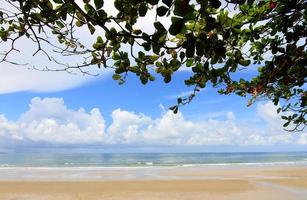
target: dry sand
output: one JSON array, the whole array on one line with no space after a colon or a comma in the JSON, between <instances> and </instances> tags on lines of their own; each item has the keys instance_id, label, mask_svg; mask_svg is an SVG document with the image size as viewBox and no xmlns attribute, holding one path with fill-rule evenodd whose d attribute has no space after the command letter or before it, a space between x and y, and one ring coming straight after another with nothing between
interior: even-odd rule
<instances>
[{"instance_id":1,"label":"dry sand","mask_svg":"<svg viewBox=\"0 0 307 200\"><path fill-rule=\"evenodd\" d=\"M281 166L279 167L246 167L209 169L200 167L196 168L185 168L163 169L155 172L159 178L145 179L140 178L120 179L70 180L46 180L42 179L38 180L25 179L21 180L12 179L4 180L0 180L0 200L105 200L149 200L153 199L166 200L170 199L187 200L199 200L203 199L214 200L252 200L256 199L267 200L307 200L307 167L297 167ZM105 170L99 173L108 175L113 172ZM131 171L125 171L121 173L131 173ZM138 168L132 173L138 173Z\"/></svg>"}]
</instances>

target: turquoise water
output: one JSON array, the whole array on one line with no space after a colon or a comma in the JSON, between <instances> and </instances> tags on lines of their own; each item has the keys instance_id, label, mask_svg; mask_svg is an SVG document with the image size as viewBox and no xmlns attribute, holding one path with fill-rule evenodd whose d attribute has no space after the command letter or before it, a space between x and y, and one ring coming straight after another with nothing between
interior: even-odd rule
<instances>
[{"instance_id":1,"label":"turquoise water","mask_svg":"<svg viewBox=\"0 0 307 200\"><path fill-rule=\"evenodd\" d=\"M307 164L307 152L272 153L267 153L263 152L259 153L255 152L256 153L92 153L76 152L72 153L58 152L45 152L41 153L35 152L0 152L0 167L133 167L156 166L175 166L220 165L249 165L282 164Z\"/></svg>"}]
</instances>

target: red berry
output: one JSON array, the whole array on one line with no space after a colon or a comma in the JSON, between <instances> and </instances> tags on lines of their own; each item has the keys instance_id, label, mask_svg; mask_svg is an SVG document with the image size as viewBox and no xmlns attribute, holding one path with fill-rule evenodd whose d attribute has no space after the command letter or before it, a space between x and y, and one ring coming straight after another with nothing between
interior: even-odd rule
<instances>
[{"instance_id":1,"label":"red berry","mask_svg":"<svg viewBox=\"0 0 307 200\"><path fill-rule=\"evenodd\" d=\"M277 5L277 2L270 1L269 3L269 7L270 9L274 9Z\"/></svg>"}]
</instances>

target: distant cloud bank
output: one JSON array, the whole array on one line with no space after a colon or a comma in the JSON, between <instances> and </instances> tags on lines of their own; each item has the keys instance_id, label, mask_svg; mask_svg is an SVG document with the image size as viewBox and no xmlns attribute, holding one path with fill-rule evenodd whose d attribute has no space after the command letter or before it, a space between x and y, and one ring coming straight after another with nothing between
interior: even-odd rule
<instances>
[{"instance_id":1,"label":"distant cloud bank","mask_svg":"<svg viewBox=\"0 0 307 200\"><path fill-rule=\"evenodd\" d=\"M301 133L291 134L282 130L282 122L276 113L276 109L272 103L259 103L257 107L257 116L263 120L263 127L252 123L244 124L236 119L235 113L231 112L225 113L227 119L223 120L208 119L200 121L191 121L186 119L182 113L174 114L170 111L166 111L159 117L154 119L146 115L119 109L114 110L111 115L112 121L108 127L98 107L88 111L81 108L78 110L69 109L61 98L42 98L34 97L29 104L29 110L22 114L17 121L9 121L4 114L0 115L0 136L1 144L10 143L42 143L61 144L65 145L70 144L78 144L139 145L185 145L189 146L204 145L242 145L246 146L251 145L307 145L307 132Z\"/></svg>"}]
</instances>

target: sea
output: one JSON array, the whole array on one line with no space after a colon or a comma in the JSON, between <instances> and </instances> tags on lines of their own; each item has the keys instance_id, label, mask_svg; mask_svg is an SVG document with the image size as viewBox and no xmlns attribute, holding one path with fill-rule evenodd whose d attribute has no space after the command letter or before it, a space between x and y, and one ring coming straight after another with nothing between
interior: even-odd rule
<instances>
[{"instance_id":1,"label":"sea","mask_svg":"<svg viewBox=\"0 0 307 200\"><path fill-rule=\"evenodd\" d=\"M233 165L284 165L307 165L307 152L284 152L280 153L274 152L222 152L214 153L210 152L182 153L110 153L88 152L68 152L58 151L28 152L0 151L0 168L19 167L29 167L33 168L38 167L62 168L77 167L103 167L107 168L118 167L160 167L183 166L211 166L218 165L222 166Z\"/></svg>"}]
</instances>

